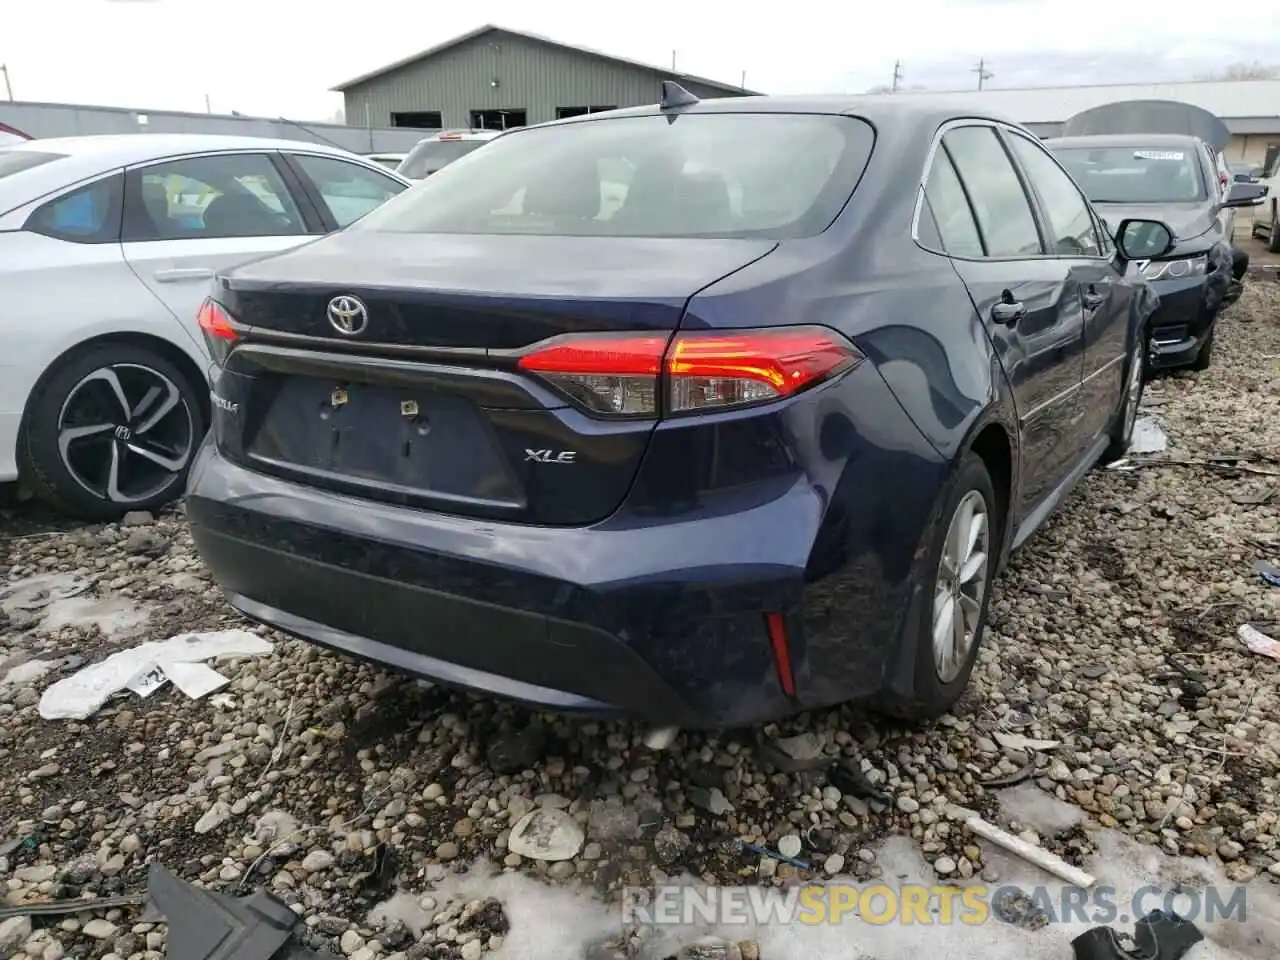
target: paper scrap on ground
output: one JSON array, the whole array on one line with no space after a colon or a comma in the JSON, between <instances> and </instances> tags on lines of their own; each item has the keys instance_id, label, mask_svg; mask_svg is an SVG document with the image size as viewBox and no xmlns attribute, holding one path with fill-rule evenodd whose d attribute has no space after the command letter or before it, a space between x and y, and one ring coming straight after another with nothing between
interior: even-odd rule
<instances>
[{"instance_id":1,"label":"paper scrap on ground","mask_svg":"<svg viewBox=\"0 0 1280 960\"><path fill-rule=\"evenodd\" d=\"M200 699L230 683L230 679L203 663L197 662L175 662L167 665L164 669L169 680L182 692L191 699Z\"/></svg>"},{"instance_id":2,"label":"paper scrap on ground","mask_svg":"<svg viewBox=\"0 0 1280 960\"><path fill-rule=\"evenodd\" d=\"M1156 420L1150 417L1140 417L1135 422L1129 447L1127 453L1134 455L1139 455L1163 452L1168 448L1168 440L1167 436Z\"/></svg>"},{"instance_id":3,"label":"paper scrap on ground","mask_svg":"<svg viewBox=\"0 0 1280 960\"><path fill-rule=\"evenodd\" d=\"M257 635L241 629L179 635L164 641L149 641L116 653L57 682L44 691L39 704L39 715L45 719L85 719L97 711L113 694L127 690L146 696L170 679L183 690L218 689L226 680L210 668L203 675L189 670L191 665L219 657L256 656L270 653L273 644ZM211 674L220 682L210 688Z\"/></svg>"},{"instance_id":4,"label":"paper scrap on ground","mask_svg":"<svg viewBox=\"0 0 1280 960\"><path fill-rule=\"evenodd\" d=\"M1275 659L1280 661L1280 642L1259 630L1252 625L1245 623L1238 628L1238 637L1251 652Z\"/></svg>"}]
</instances>

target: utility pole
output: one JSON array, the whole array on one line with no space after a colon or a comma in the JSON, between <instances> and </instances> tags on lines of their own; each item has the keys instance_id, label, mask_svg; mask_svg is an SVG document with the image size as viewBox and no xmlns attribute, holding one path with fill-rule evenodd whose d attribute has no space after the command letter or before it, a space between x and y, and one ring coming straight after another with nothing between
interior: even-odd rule
<instances>
[{"instance_id":1,"label":"utility pole","mask_svg":"<svg viewBox=\"0 0 1280 960\"><path fill-rule=\"evenodd\" d=\"M206 111L208 114L212 114L211 104L210 97L208 93L205 94Z\"/></svg>"},{"instance_id":2,"label":"utility pole","mask_svg":"<svg viewBox=\"0 0 1280 960\"><path fill-rule=\"evenodd\" d=\"M740 88L744 90L746 89L746 70L742 70L741 77Z\"/></svg>"},{"instance_id":3,"label":"utility pole","mask_svg":"<svg viewBox=\"0 0 1280 960\"><path fill-rule=\"evenodd\" d=\"M900 61L895 61L891 88L891 92L897 92L904 75L903 68Z\"/></svg>"},{"instance_id":4,"label":"utility pole","mask_svg":"<svg viewBox=\"0 0 1280 960\"><path fill-rule=\"evenodd\" d=\"M7 98L10 102L14 101L9 71L6 64L0 64L0 73L4 74Z\"/></svg>"},{"instance_id":5,"label":"utility pole","mask_svg":"<svg viewBox=\"0 0 1280 960\"><path fill-rule=\"evenodd\" d=\"M993 74L987 71L985 67L985 59L980 59L977 65L973 70L977 75L978 79L977 89L982 90L984 85L984 81L993 77Z\"/></svg>"},{"instance_id":6,"label":"utility pole","mask_svg":"<svg viewBox=\"0 0 1280 960\"><path fill-rule=\"evenodd\" d=\"M676 72L676 65L677 51L673 49L672 54L672 72Z\"/></svg>"}]
</instances>

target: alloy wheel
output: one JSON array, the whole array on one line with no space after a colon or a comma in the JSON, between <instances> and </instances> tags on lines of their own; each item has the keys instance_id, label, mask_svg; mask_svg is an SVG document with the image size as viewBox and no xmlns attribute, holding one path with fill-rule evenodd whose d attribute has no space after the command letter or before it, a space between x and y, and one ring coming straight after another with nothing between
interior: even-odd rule
<instances>
[{"instance_id":1,"label":"alloy wheel","mask_svg":"<svg viewBox=\"0 0 1280 960\"><path fill-rule=\"evenodd\" d=\"M60 411L57 426L58 451L63 467L80 486L102 500L125 505L145 501L169 487L188 464L196 438L192 413L178 386L167 376L151 367L132 363L118 363L95 370L80 380L68 393Z\"/></svg>"},{"instance_id":2,"label":"alloy wheel","mask_svg":"<svg viewBox=\"0 0 1280 960\"><path fill-rule=\"evenodd\" d=\"M971 489L960 501L950 521L939 563L934 594L932 638L935 669L942 683L949 683L959 676L975 643L988 580L990 564L990 521L986 501L980 492Z\"/></svg>"}]
</instances>

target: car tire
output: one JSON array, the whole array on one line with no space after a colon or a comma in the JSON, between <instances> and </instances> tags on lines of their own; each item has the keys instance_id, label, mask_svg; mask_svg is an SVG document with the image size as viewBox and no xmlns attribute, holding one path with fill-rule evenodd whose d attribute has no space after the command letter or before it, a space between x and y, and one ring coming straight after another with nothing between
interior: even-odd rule
<instances>
[{"instance_id":1,"label":"car tire","mask_svg":"<svg viewBox=\"0 0 1280 960\"><path fill-rule=\"evenodd\" d=\"M48 372L28 403L19 442L20 473L36 495L59 511L90 520L112 520L131 510L153 510L182 496L189 467L206 428L197 390L183 371L152 347L123 343L104 343L71 353Z\"/></svg>"},{"instance_id":2,"label":"car tire","mask_svg":"<svg viewBox=\"0 0 1280 960\"><path fill-rule=\"evenodd\" d=\"M1270 253L1280 253L1280 216L1277 215L1273 208L1273 213L1271 223L1270 233L1267 242L1267 248Z\"/></svg>"},{"instance_id":3,"label":"car tire","mask_svg":"<svg viewBox=\"0 0 1280 960\"><path fill-rule=\"evenodd\" d=\"M1109 446L1101 462L1106 463L1122 458L1129 448L1148 374L1146 367L1147 344L1144 338L1137 338L1132 346L1124 368L1123 385L1121 400L1111 428Z\"/></svg>"},{"instance_id":4,"label":"car tire","mask_svg":"<svg viewBox=\"0 0 1280 960\"><path fill-rule=\"evenodd\" d=\"M914 644L911 693L906 697L886 692L876 699L875 708L896 717L915 721L932 719L948 711L963 693L969 681L980 648L987 617L991 588L1003 543L1006 518L985 463L974 453L965 453L942 500L932 540L915 571L921 614L909 621L907 642ZM982 529L976 535L963 533L968 510L981 510ZM965 570L974 564L979 554L983 557L970 575ZM978 518L970 512L969 531ZM964 618L957 627L956 616ZM949 637L944 629L950 623ZM948 648L952 655L941 655Z\"/></svg>"},{"instance_id":5,"label":"car tire","mask_svg":"<svg viewBox=\"0 0 1280 960\"><path fill-rule=\"evenodd\" d=\"M1201 345L1200 349L1189 368L1195 371L1204 371L1210 367L1213 356L1217 320L1215 319L1211 325L1208 335Z\"/></svg>"}]
</instances>

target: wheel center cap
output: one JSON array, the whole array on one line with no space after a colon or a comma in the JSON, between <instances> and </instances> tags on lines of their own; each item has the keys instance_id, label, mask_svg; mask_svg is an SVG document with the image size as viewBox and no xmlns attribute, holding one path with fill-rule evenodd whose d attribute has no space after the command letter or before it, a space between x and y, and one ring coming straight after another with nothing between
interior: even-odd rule
<instances>
[{"instance_id":1,"label":"wheel center cap","mask_svg":"<svg viewBox=\"0 0 1280 960\"><path fill-rule=\"evenodd\" d=\"M119 440L125 442L129 441L132 437L132 430L126 425L120 425L115 428L114 433L115 437Z\"/></svg>"}]
</instances>

